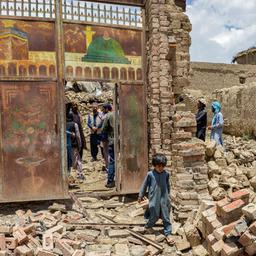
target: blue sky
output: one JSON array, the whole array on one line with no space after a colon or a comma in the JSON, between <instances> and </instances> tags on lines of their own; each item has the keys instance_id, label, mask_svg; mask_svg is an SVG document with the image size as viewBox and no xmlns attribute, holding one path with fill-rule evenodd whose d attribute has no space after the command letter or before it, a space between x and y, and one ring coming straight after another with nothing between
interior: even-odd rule
<instances>
[{"instance_id":1,"label":"blue sky","mask_svg":"<svg viewBox=\"0 0 256 256\"><path fill-rule=\"evenodd\" d=\"M190 50L191 54L191 61L197 61L215 62L226 63L231 63L232 57L238 52L253 46L256 46L256 0L187 0L187 14L189 17L193 28L191 33L192 41L192 45Z\"/></svg>"}]
</instances>

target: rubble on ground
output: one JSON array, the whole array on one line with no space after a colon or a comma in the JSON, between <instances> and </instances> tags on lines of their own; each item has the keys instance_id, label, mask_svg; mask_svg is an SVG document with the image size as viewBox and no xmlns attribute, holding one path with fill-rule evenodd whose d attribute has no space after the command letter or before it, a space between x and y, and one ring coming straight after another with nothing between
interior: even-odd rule
<instances>
[{"instance_id":1,"label":"rubble on ground","mask_svg":"<svg viewBox=\"0 0 256 256\"><path fill-rule=\"evenodd\" d=\"M250 193L245 189L228 194L228 196L216 202L208 202L206 201L202 203L198 211L195 211L188 221L184 226L184 229L189 226L188 230L195 231L186 233L188 241L194 241L189 243L193 248L193 255L228 256L237 256L241 255L245 256L247 255L251 256L256 255L256 203L249 203Z\"/></svg>"},{"instance_id":2,"label":"rubble on ground","mask_svg":"<svg viewBox=\"0 0 256 256\"><path fill-rule=\"evenodd\" d=\"M220 200L227 196L229 192L240 189L247 188L250 193L252 202L256 202L255 194L256 184L256 141L252 140L247 141L237 137L225 136L224 143L224 148L218 144L218 147L214 141L210 141L206 143L206 156L208 164L208 175L210 180L208 184L208 188L210 193L214 200Z\"/></svg>"},{"instance_id":3,"label":"rubble on ground","mask_svg":"<svg viewBox=\"0 0 256 256\"><path fill-rule=\"evenodd\" d=\"M123 256L162 255L180 255L175 246L168 245L162 232L163 227L159 225L149 232L145 231L144 209L148 203L138 204L135 198L122 203L116 196L106 200L98 199L94 197L84 196L77 197L75 194L71 193L74 202L71 209L67 209L65 204L54 203L46 209L34 212L30 210L16 210L15 214L9 215L7 219L0 215L0 255L8 255L27 256L31 255L48 256L60 255L69 256L97 256L118 255ZM175 239L180 250L186 250L186 245L183 241L185 237L180 235L175 235ZM185 253L184 255L193 255L190 253Z\"/></svg>"}]
</instances>

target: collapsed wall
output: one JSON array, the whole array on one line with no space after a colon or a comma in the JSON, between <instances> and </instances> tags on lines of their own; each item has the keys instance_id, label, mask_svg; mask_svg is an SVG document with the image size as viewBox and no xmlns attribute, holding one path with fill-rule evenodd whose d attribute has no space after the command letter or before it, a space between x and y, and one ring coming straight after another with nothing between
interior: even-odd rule
<instances>
[{"instance_id":1,"label":"collapsed wall","mask_svg":"<svg viewBox=\"0 0 256 256\"><path fill-rule=\"evenodd\" d=\"M215 63L195 62L191 62L190 83L190 89L201 90L205 94L210 95L214 90L218 89L229 88L234 86L238 86L242 84L248 84L256 80L256 71L255 66L251 65L224 64Z\"/></svg>"},{"instance_id":2,"label":"collapsed wall","mask_svg":"<svg viewBox=\"0 0 256 256\"><path fill-rule=\"evenodd\" d=\"M150 155L156 152L162 152L168 157L168 166L172 171L172 204L174 208L175 217L182 221L188 217L191 210L199 206L201 195L208 195L207 184L207 169L204 164L204 145L196 139L192 139L195 133L195 121L194 114L184 111L184 105L180 104L176 104L178 96L183 93L183 88L188 85L188 81L190 60L189 49L191 41L189 34L191 30L191 25L187 16L174 4L173 0L148 0L146 6L147 42L147 68L148 72L147 91Z\"/></svg>"},{"instance_id":3,"label":"collapsed wall","mask_svg":"<svg viewBox=\"0 0 256 256\"><path fill-rule=\"evenodd\" d=\"M255 113L256 105L256 83L252 83L244 86L236 86L231 88L227 88L220 90L216 90L213 94L212 98L218 99L222 104L222 111L226 122L225 125L225 132L229 134L239 136L243 135L256 136L256 111Z\"/></svg>"}]
</instances>

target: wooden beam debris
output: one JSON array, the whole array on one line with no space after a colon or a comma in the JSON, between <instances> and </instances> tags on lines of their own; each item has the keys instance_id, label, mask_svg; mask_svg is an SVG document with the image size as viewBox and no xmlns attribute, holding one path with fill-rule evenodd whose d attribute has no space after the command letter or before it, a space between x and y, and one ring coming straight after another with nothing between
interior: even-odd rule
<instances>
[{"instance_id":1,"label":"wooden beam debris","mask_svg":"<svg viewBox=\"0 0 256 256\"><path fill-rule=\"evenodd\" d=\"M80 209L81 210L81 214L82 213L84 218L89 219L90 217L89 213L87 211L83 205L82 202L74 193L70 192L69 193L69 194L72 199L77 205Z\"/></svg>"},{"instance_id":2,"label":"wooden beam debris","mask_svg":"<svg viewBox=\"0 0 256 256\"><path fill-rule=\"evenodd\" d=\"M129 233L135 237L151 245L159 250L159 252L163 251L163 249L162 245L161 245L158 243L140 234L139 233L132 230L128 229Z\"/></svg>"}]
</instances>

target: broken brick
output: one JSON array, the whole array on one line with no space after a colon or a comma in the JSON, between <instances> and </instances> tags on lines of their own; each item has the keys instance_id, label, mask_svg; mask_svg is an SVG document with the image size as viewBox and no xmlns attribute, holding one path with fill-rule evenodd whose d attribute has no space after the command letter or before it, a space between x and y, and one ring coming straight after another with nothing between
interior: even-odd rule
<instances>
[{"instance_id":1,"label":"broken brick","mask_svg":"<svg viewBox=\"0 0 256 256\"><path fill-rule=\"evenodd\" d=\"M69 239L60 239L65 242L71 246L72 246L72 248L76 249L80 249L81 247L81 241L76 241Z\"/></svg>"},{"instance_id":2,"label":"broken brick","mask_svg":"<svg viewBox=\"0 0 256 256\"><path fill-rule=\"evenodd\" d=\"M52 252L48 251L47 251L41 248L38 248L37 251L36 255L39 256L55 256L57 255Z\"/></svg>"},{"instance_id":3,"label":"broken brick","mask_svg":"<svg viewBox=\"0 0 256 256\"><path fill-rule=\"evenodd\" d=\"M239 238L238 242L245 247L251 245L256 238L254 235L253 235L248 231L247 231Z\"/></svg>"},{"instance_id":4,"label":"broken brick","mask_svg":"<svg viewBox=\"0 0 256 256\"><path fill-rule=\"evenodd\" d=\"M242 208L242 211L245 216L250 220L252 221L256 220L256 205L252 203L249 204Z\"/></svg>"},{"instance_id":5,"label":"broken brick","mask_svg":"<svg viewBox=\"0 0 256 256\"><path fill-rule=\"evenodd\" d=\"M35 224L30 224L28 225L24 227L23 226L23 231L28 235L34 232L35 230Z\"/></svg>"},{"instance_id":6,"label":"broken brick","mask_svg":"<svg viewBox=\"0 0 256 256\"><path fill-rule=\"evenodd\" d=\"M211 250L213 255L220 255L222 249L224 245L224 244L223 240L220 240L218 241L211 246Z\"/></svg>"},{"instance_id":7,"label":"broken brick","mask_svg":"<svg viewBox=\"0 0 256 256\"><path fill-rule=\"evenodd\" d=\"M18 228L13 232L13 237L16 238L17 238L18 242L18 244L21 244L27 241L28 240L28 236L26 234L23 230L24 229Z\"/></svg>"},{"instance_id":8,"label":"broken brick","mask_svg":"<svg viewBox=\"0 0 256 256\"><path fill-rule=\"evenodd\" d=\"M6 239L6 248L10 250L14 250L18 245L18 239L13 237L8 237L4 238Z\"/></svg>"},{"instance_id":9,"label":"broken brick","mask_svg":"<svg viewBox=\"0 0 256 256\"><path fill-rule=\"evenodd\" d=\"M22 246L18 246L14 251L14 252L16 256L33 256L33 251L25 245L20 245Z\"/></svg>"},{"instance_id":10,"label":"broken brick","mask_svg":"<svg viewBox=\"0 0 256 256\"><path fill-rule=\"evenodd\" d=\"M56 243L56 247L61 250L64 256L70 256L74 253L74 249L69 245L65 242L64 242L61 240L57 240Z\"/></svg>"},{"instance_id":11,"label":"broken brick","mask_svg":"<svg viewBox=\"0 0 256 256\"><path fill-rule=\"evenodd\" d=\"M50 251L54 248L53 235L52 233L47 233L43 234L43 249L46 250Z\"/></svg>"},{"instance_id":12,"label":"broken brick","mask_svg":"<svg viewBox=\"0 0 256 256\"><path fill-rule=\"evenodd\" d=\"M59 225L55 226L45 231L45 233L55 233L56 232L61 234L63 232L64 228L62 225Z\"/></svg>"},{"instance_id":13,"label":"broken brick","mask_svg":"<svg viewBox=\"0 0 256 256\"><path fill-rule=\"evenodd\" d=\"M218 216L221 216L222 212L222 208L226 205L230 203L230 200L227 198L225 198L217 202L216 207L216 212Z\"/></svg>"},{"instance_id":14,"label":"broken brick","mask_svg":"<svg viewBox=\"0 0 256 256\"><path fill-rule=\"evenodd\" d=\"M224 243L223 247L221 251L221 256L240 256L243 251L243 249L242 248L238 248L238 246L234 243Z\"/></svg>"},{"instance_id":15,"label":"broken brick","mask_svg":"<svg viewBox=\"0 0 256 256\"><path fill-rule=\"evenodd\" d=\"M250 230L253 234L254 235L256 235L256 221L252 223L249 228Z\"/></svg>"}]
</instances>

